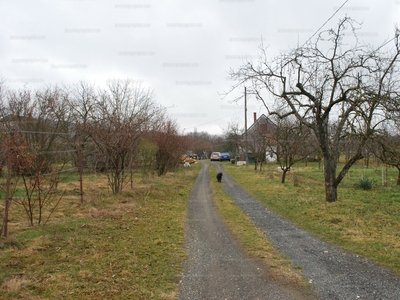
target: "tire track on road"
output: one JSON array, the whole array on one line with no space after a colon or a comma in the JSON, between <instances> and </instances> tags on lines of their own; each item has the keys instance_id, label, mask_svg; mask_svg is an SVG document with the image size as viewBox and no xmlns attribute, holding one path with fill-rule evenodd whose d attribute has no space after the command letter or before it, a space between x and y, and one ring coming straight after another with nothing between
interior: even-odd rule
<instances>
[{"instance_id":1,"label":"tire track on road","mask_svg":"<svg viewBox=\"0 0 400 300\"><path fill-rule=\"evenodd\" d=\"M187 234L186 241L190 259L184 264L184 272L180 284L179 299L253 299L306 299L303 294L294 290L290 287L286 287L269 279L267 270L264 266L245 255L231 235L217 212L212 200L212 192L210 186L208 174L210 163L206 162L200 172L188 203L188 211L186 229Z\"/></svg>"}]
</instances>

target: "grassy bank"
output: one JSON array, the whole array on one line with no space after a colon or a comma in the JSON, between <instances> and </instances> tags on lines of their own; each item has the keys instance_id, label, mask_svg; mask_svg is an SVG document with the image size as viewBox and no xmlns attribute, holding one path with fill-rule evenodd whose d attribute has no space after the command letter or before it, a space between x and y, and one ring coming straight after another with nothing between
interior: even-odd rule
<instances>
[{"instance_id":1,"label":"grassy bank","mask_svg":"<svg viewBox=\"0 0 400 300\"><path fill-rule=\"evenodd\" d=\"M279 253L267 239L264 233L254 225L250 219L234 202L223 190L221 184L215 180L216 168L212 165L209 171L213 200L219 213L227 226L233 235L240 244L242 249L252 257L262 261L268 267L268 271L271 279L294 286L305 287L306 285L305 279L296 271L296 267L286 257Z\"/></svg>"},{"instance_id":2,"label":"grassy bank","mask_svg":"<svg viewBox=\"0 0 400 300\"><path fill-rule=\"evenodd\" d=\"M10 213L9 238L0 237L0 299L170 299L175 299L182 261L187 257L184 251L184 226L186 214L186 204L200 167L199 165L160 177L153 178L144 182L138 177L134 179L134 188L127 187L121 195L113 196L108 189L106 179L103 175L86 175L84 180L85 190L85 205L80 205L78 182L65 177L58 189L65 190L65 195L57 209L46 226L28 227L22 207L13 204Z\"/></svg>"},{"instance_id":3,"label":"grassy bank","mask_svg":"<svg viewBox=\"0 0 400 300\"><path fill-rule=\"evenodd\" d=\"M363 256L400 274L400 188L394 185L397 174L396 169L384 169L376 167L367 168L360 166L353 167L340 186L338 192L338 201L334 203L326 203L322 170L318 168L318 164L310 164L306 165L296 165L293 171L288 173L286 183L281 183L281 175L278 171L276 165L268 165L262 173L255 173L254 166L242 167L224 163L225 170L244 188L254 197L274 211L292 221L299 226L316 234L326 240L334 243L345 249ZM368 178L374 182L372 190L365 190L354 188L361 178ZM384 183L388 182L388 186L382 186L382 172L384 176Z\"/></svg>"}]
</instances>

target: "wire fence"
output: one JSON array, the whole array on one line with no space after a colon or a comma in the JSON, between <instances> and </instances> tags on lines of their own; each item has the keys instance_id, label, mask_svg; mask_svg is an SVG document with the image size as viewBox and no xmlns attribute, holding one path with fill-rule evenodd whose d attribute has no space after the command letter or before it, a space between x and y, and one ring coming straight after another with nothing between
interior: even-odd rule
<instances>
[{"instance_id":1,"label":"wire fence","mask_svg":"<svg viewBox=\"0 0 400 300\"><path fill-rule=\"evenodd\" d=\"M41 182L45 177L55 177L54 182L49 185L49 189L56 189L61 174L78 171L79 175L80 189L80 203L84 204L83 177L83 152L80 136L75 134L50 131L6 130L0 130L2 138L0 142L0 174L2 179L1 186L2 193L4 193L5 203L3 211L3 223L1 228L0 235L8 236L8 227L10 206L13 201L27 205L23 201L27 198L32 197L34 189L38 189L37 193L40 194ZM53 136L51 140L55 144L46 144L43 151L33 142L28 142L32 140L32 135L42 135ZM21 177L24 182L33 181L33 183L28 194L28 186L25 185L25 196L15 196L17 189L16 184ZM74 137L73 141L77 148L71 149L71 140L68 144L62 139L57 140L57 136L67 136ZM23 161L27 157L33 158L34 161ZM47 168L40 168L47 164ZM73 154L70 156L64 156L66 154ZM19 135L17 140L15 135ZM60 158L60 154L64 155ZM27 172L28 168L31 172ZM40 164L39 159L42 160ZM64 167L74 165L66 168Z\"/></svg>"}]
</instances>

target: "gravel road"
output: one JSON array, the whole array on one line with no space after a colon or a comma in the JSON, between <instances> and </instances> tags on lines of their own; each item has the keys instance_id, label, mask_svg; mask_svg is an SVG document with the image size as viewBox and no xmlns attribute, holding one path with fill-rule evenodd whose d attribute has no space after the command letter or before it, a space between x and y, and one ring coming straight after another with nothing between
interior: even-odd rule
<instances>
[{"instance_id":1,"label":"gravel road","mask_svg":"<svg viewBox=\"0 0 400 300\"><path fill-rule=\"evenodd\" d=\"M184 271L180 285L179 299L242 299L311 299L311 292L299 291L289 286L285 286L273 280L269 277L267 268L260 263L253 260L246 256L232 237L217 212L212 201L208 174L210 163L205 163L198 177L188 204L187 229L187 245L189 253L189 259L184 266Z\"/></svg>"},{"instance_id":2,"label":"gravel road","mask_svg":"<svg viewBox=\"0 0 400 300\"><path fill-rule=\"evenodd\" d=\"M301 266L304 274L319 295L318 299L394 299L400 299L400 278L389 271L380 267L361 257L344 251L333 245L321 241L310 234L298 228L286 220L272 212L249 195L228 175L224 171L223 182L223 188L234 200L239 207L248 215L256 225L263 230L270 240L274 243L276 248L290 257L296 266ZM218 165L219 171L223 172L222 166Z\"/></svg>"}]
</instances>

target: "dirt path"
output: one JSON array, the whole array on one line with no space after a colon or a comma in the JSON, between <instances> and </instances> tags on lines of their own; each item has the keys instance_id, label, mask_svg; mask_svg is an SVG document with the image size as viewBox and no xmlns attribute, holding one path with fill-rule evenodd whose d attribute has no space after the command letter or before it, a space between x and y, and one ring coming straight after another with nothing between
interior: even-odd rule
<instances>
[{"instance_id":1,"label":"dirt path","mask_svg":"<svg viewBox=\"0 0 400 300\"><path fill-rule=\"evenodd\" d=\"M211 192L208 175L210 163L205 163L198 177L190 199L188 205L187 228L187 245L189 252L189 259L184 268L184 273L180 285L179 299L253 299L310 299L310 295L306 296L300 291L296 291L290 287L286 287L270 279L266 268L245 255L231 236L217 213L211 198Z\"/></svg>"}]
</instances>

